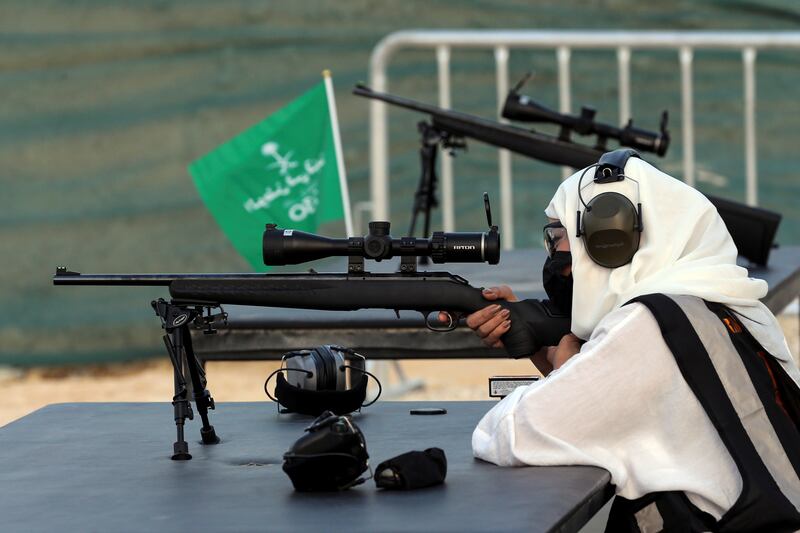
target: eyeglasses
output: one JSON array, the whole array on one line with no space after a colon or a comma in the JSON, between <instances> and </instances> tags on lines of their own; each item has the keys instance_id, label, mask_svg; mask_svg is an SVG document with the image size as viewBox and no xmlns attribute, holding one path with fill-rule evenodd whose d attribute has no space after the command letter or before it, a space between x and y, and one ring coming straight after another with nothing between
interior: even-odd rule
<instances>
[{"instance_id":1,"label":"eyeglasses","mask_svg":"<svg viewBox=\"0 0 800 533\"><path fill-rule=\"evenodd\" d=\"M543 229L543 239L544 245L549 257L552 257L557 249L561 240L567 237L567 231L559 220L545 225Z\"/></svg>"}]
</instances>

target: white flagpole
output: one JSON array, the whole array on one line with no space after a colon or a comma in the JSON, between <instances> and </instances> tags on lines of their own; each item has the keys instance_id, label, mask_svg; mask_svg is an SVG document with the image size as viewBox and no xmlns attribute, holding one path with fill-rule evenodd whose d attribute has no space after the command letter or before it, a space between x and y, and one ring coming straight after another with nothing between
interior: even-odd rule
<instances>
[{"instance_id":1,"label":"white flagpole","mask_svg":"<svg viewBox=\"0 0 800 533\"><path fill-rule=\"evenodd\" d=\"M340 183L347 236L353 236L354 231L350 206L350 201L340 135L338 119L332 80L330 71L326 69L323 73L333 135L334 146Z\"/></svg>"}]
</instances>

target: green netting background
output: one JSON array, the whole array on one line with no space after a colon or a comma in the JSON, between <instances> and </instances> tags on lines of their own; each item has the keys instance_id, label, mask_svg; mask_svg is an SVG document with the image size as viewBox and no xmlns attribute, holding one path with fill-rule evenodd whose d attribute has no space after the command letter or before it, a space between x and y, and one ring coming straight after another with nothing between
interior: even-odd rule
<instances>
[{"instance_id":1,"label":"green netting background","mask_svg":"<svg viewBox=\"0 0 800 533\"><path fill-rule=\"evenodd\" d=\"M585 1L355 1L322 2L200 1L6 0L0 4L0 297L0 364L33 365L117 360L160 355L159 327L148 301L162 290L53 287L49 281L57 263L86 272L247 271L247 266L228 243L201 202L185 169L188 163L293 99L319 81L322 68L333 69L352 201L368 200L368 121L366 101L348 94L354 82L367 79L369 52L382 37L393 31L411 28L527 28L787 30L800 26L800 7L792 0L759 2L682 0L644 3L633 0ZM757 66L759 183L761 205L784 213L779 242L800 243L800 181L797 176L800 117L800 62L793 52L760 52ZM736 199L744 198L741 54L698 52L695 65L696 149L700 189ZM636 52L632 64L633 113L640 125L653 128L662 107L671 110L674 144L661 168L678 173L682 156L678 65L675 53ZM390 113L392 221L405 228L418 173L416 115L393 109ZM541 210L559 181L559 169L514 157L517 246L538 246ZM486 189L498 198L496 150L471 142L469 152L456 158L457 224L462 230L484 227L480 198L474 192ZM594 104L601 118L615 123L617 111L615 54L573 51L573 105ZM453 108L492 117L496 109L492 52L453 51ZM436 102L434 52L404 51L395 55L390 72L391 91L428 102ZM537 76L526 90L551 107L557 105L555 57L553 52L511 52L511 78L533 69Z\"/></svg>"}]
</instances>

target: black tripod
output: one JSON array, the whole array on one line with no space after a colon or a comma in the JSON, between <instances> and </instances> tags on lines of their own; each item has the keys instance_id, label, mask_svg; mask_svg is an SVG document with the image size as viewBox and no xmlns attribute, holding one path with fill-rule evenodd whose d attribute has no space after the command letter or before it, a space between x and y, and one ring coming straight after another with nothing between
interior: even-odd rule
<instances>
[{"instance_id":1,"label":"black tripod","mask_svg":"<svg viewBox=\"0 0 800 533\"><path fill-rule=\"evenodd\" d=\"M447 131L440 129L426 121L422 121L417 124L421 137L420 155L421 169L421 177L414 198L411 221L408 236L414 236L418 215L424 212L423 237L428 237L430 234L431 210L439 205L436 195L437 181L436 163L438 150L440 145L454 155L456 149L466 149L466 144L464 138L455 135ZM427 257L421 257L420 262L427 261Z\"/></svg>"},{"instance_id":2,"label":"black tripod","mask_svg":"<svg viewBox=\"0 0 800 533\"><path fill-rule=\"evenodd\" d=\"M227 315L224 311L212 316L211 310L219 306L193 303L168 302L160 298L151 302L152 307L161 319L165 333L163 339L174 370L174 394L172 402L177 433L177 439L173 446L172 460L188 460L192 458L188 450L188 444L184 437L184 426L187 419L192 420L194 416L189 398L189 389L186 377L187 371L191 384L191 392L197 410L202 420L201 437L203 444L218 444L220 440L209 420L208 411L215 409L215 402L206 388L207 382L205 372L194 354L189 327L190 322L205 325L205 333L215 333L211 325L217 319L226 319ZM208 315L203 315L204 309L208 309Z\"/></svg>"}]
</instances>

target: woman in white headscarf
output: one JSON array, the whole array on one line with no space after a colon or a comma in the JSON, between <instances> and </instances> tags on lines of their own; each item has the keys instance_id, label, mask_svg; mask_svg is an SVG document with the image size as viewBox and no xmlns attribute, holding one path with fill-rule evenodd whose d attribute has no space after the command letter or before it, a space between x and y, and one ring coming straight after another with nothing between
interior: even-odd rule
<instances>
[{"instance_id":1,"label":"woman in white headscarf","mask_svg":"<svg viewBox=\"0 0 800 533\"><path fill-rule=\"evenodd\" d=\"M766 282L748 277L747 270L736 265L737 249L715 208L702 194L642 160L631 157L623 170L632 179L600 185L584 178L582 191L585 201L603 192L619 192L635 204L641 201L644 221L639 248L629 263L616 268L601 267L588 256L582 238L576 238L576 212L582 208L578 198L580 171L562 183L544 213L565 227L564 240L554 244L560 252L570 250L573 291L571 311L572 332L558 345L533 356L534 363L549 376L529 386L516 389L487 413L474 431L472 443L475 457L504 466L539 465L593 465L609 470L617 495L632 501L654 493L681 491L695 507L718 521L736 502L742 491L742 477L718 432L683 377L652 313L642 303L625 304L635 297L653 293L696 296L710 302L720 302L737 313L746 329L775 358L797 386L800 374L773 314L758 300L768 292ZM491 346L501 346L500 336L509 328L508 316L490 306L470 316L467 323ZM507 286L487 290L486 299L515 299ZM796 508L800 494L790 494Z\"/></svg>"}]
</instances>

